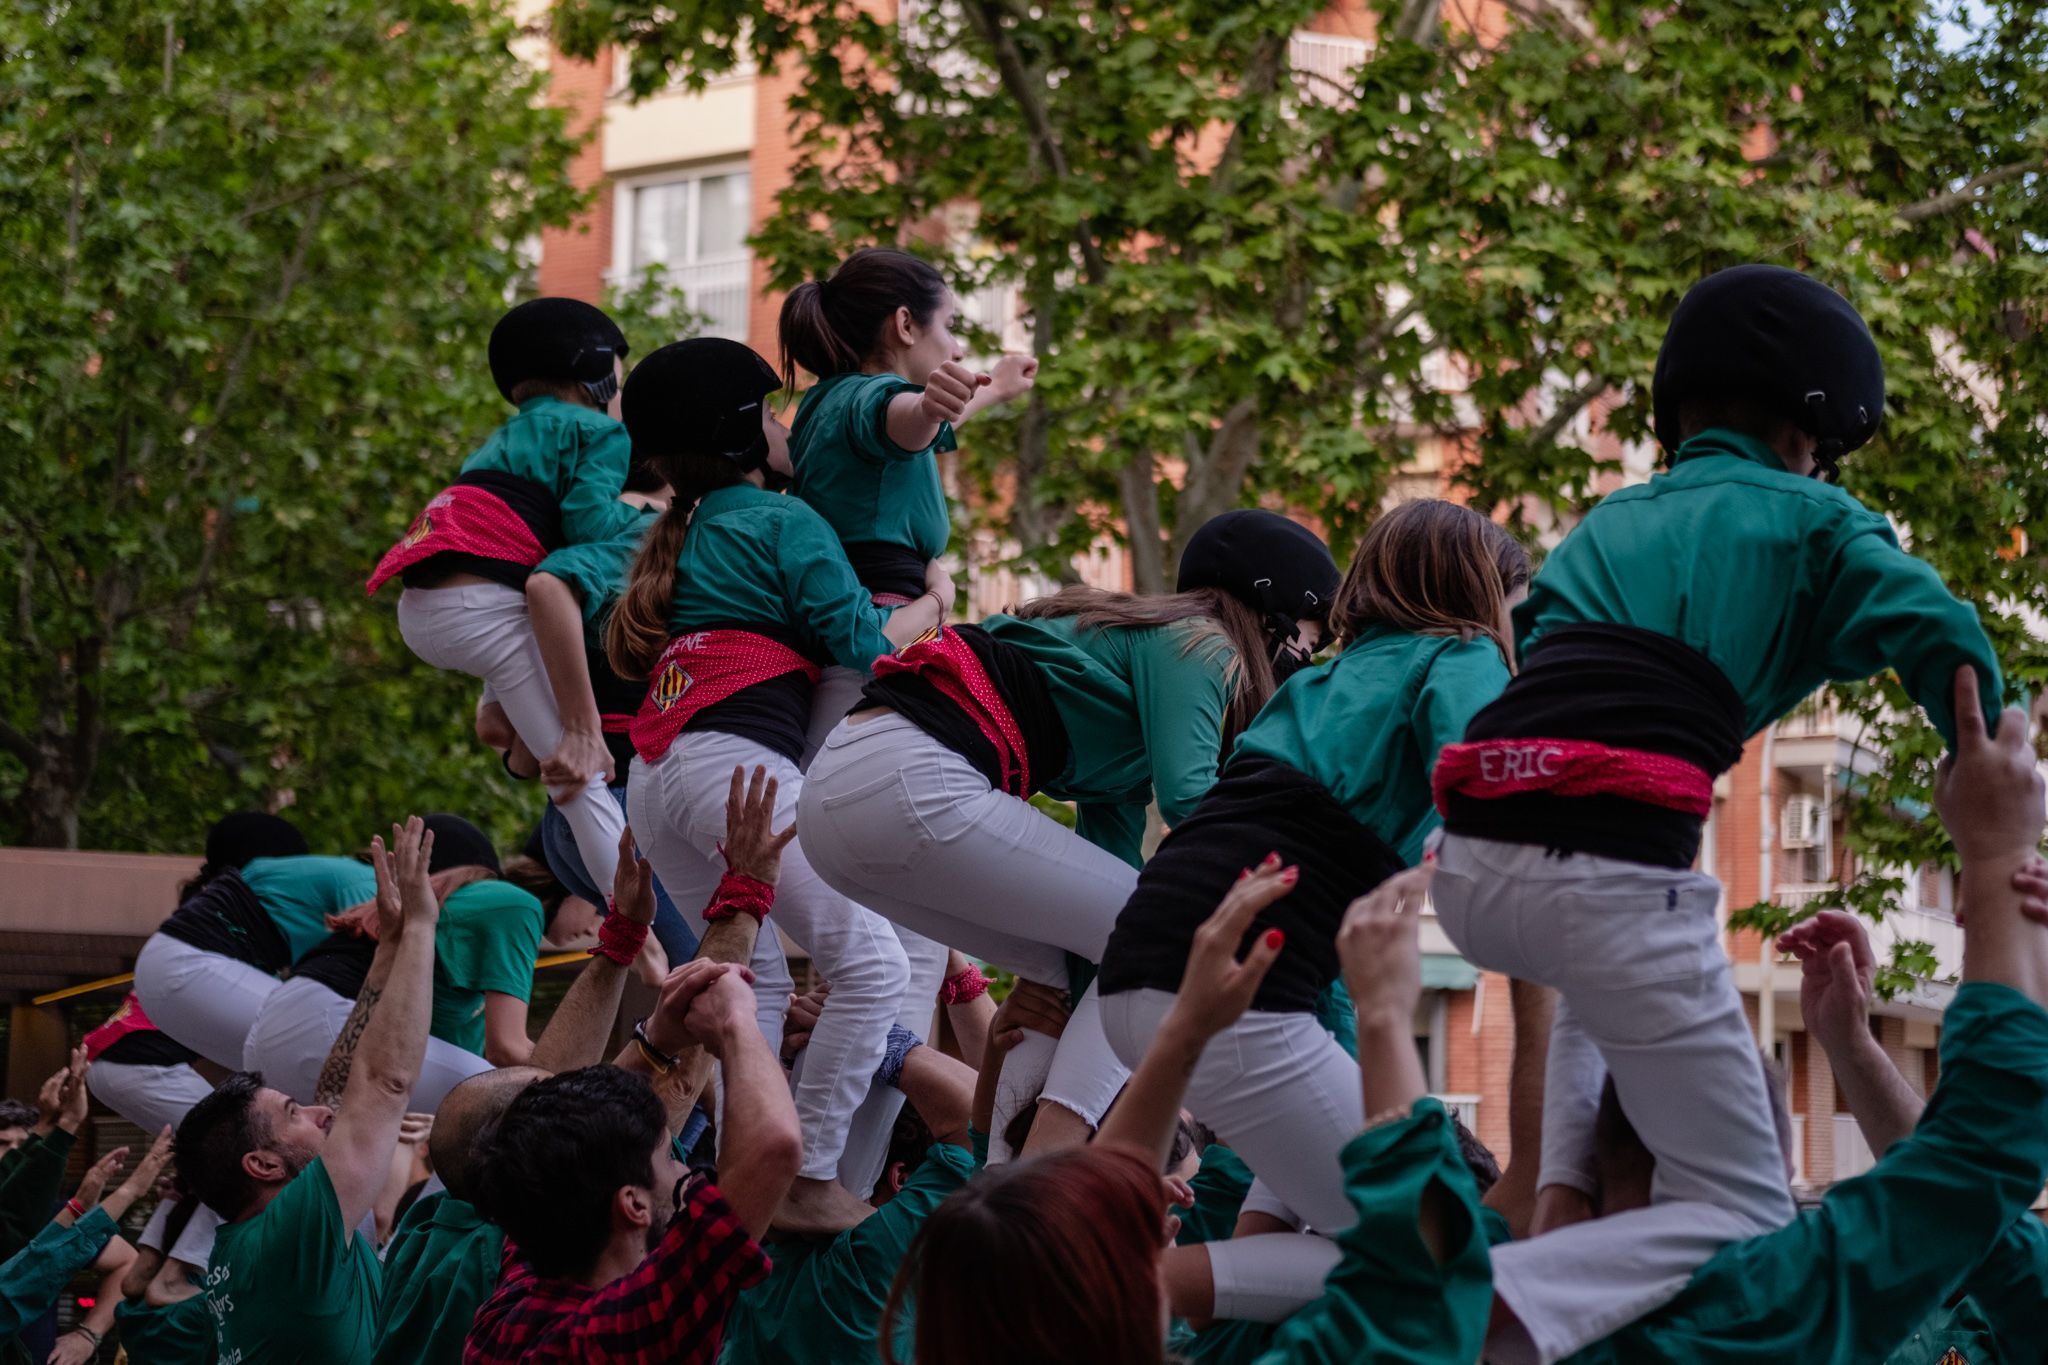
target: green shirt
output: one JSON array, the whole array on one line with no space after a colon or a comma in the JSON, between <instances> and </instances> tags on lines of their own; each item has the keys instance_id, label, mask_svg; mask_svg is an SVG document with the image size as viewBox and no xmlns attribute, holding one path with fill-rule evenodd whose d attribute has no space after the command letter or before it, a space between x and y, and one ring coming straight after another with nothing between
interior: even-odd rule
<instances>
[{"instance_id":1,"label":"green shirt","mask_svg":"<svg viewBox=\"0 0 2048 1365\"><path fill-rule=\"evenodd\" d=\"M1315 779L1363 826L1381 837L1409 866L1419 862L1427 835L1440 823L1431 791L1431 773L1441 747L1462 741L1471 716L1498 697L1511 676L1498 648L1490 639L1462 640L1454 636L1418 635L1373 626L1335 658L1291 678L1262 709L1236 745L1234 756L1256 755L1279 761Z\"/></svg>"},{"instance_id":2,"label":"green shirt","mask_svg":"<svg viewBox=\"0 0 2048 1365\"><path fill-rule=\"evenodd\" d=\"M464 1342L474 1315L496 1288L503 1260L504 1234L470 1204L442 1190L423 1195L410 1207L387 1245L383 1265L383 1296L378 1315L375 1361L380 1365L460 1365Z\"/></svg>"},{"instance_id":3,"label":"green shirt","mask_svg":"<svg viewBox=\"0 0 2048 1365\"><path fill-rule=\"evenodd\" d=\"M562 580L576 598L583 617L586 647L600 652L604 647L603 628L611 607L623 592L634 559L646 534L661 514L661 508L648 507L636 510L635 519L610 538L566 546L549 554L534 570Z\"/></svg>"},{"instance_id":4,"label":"green shirt","mask_svg":"<svg viewBox=\"0 0 2048 1365\"><path fill-rule=\"evenodd\" d=\"M2041 1291L2039 1247L2000 1240L2013 1231L2048 1174L2048 1012L2004 985L1966 981L1943 1018L1940 1080L1914 1132L1893 1145L1868 1173L1833 1185L1820 1204L1771 1234L1730 1244L1698 1270L1682 1292L1656 1312L1570 1358L1574 1365L1614 1365L1645 1360L1685 1362L1799 1362L1803 1365L1857 1365L1882 1359L1953 1295L1980 1275L1991 1297L1997 1280ZM2037 1347L2042 1310L2038 1297L2014 1319L2031 1317ZM2018 1265L1998 1263L1994 1249L2018 1253Z\"/></svg>"},{"instance_id":5,"label":"green shirt","mask_svg":"<svg viewBox=\"0 0 2048 1365\"><path fill-rule=\"evenodd\" d=\"M285 939L294 963L330 935L325 917L374 899L376 892L375 871L367 864L350 858L310 855L254 859L240 871L243 879Z\"/></svg>"},{"instance_id":6,"label":"green shirt","mask_svg":"<svg viewBox=\"0 0 2048 1365\"><path fill-rule=\"evenodd\" d=\"M804 502L743 483L713 490L698 503L679 557L670 633L736 626L783 639L820 661L836 663L866 675L876 658L895 649L881 631L886 619L858 581L833 530Z\"/></svg>"},{"instance_id":7,"label":"green shirt","mask_svg":"<svg viewBox=\"0 0 2048 1365\"><path fill-rule=\"evenodd\" d=\"M367 1358L374 1347L380 1271L373 1249L344 1222L324 1161L316 1157L257 1216L220 1227L204 1283L222 1359L241 1365L352 1365Z\"/></svg>"},{"instance_id":8,"label":"green shirt","mask_svg":"<svg viewBox=\"0 0 2048 1365\"><path fill-rule=\"evenodd\" d=\"M1746 733L1761 731L1828 680L1857 680L1891 667L1953 749L1952 676L1965 663L1975 668L1987 719L1996 719L2002 694L2000 668L1974 608L1953 598L1934 569L1901 550L1886 520L1837 487L1787 472L1767 443L1719 428L1683 443L1668 472L1605 497L1547 558L1514 618L1522 654L1552 629L1585 622L1636 626L1677 640L1711 659L1744 701Z\"/></svg>"},{"instance_id":9,"label":"green shirt","mask_svg":"<svg viewBox=\"0 0 2048 1365\"><path fill-rule=\"evenodd\" d=\"M1480 1358L1493 1297L1486 1231L1474 1182L1462 1158L1448 1111L1434 1098L1422 1098L1405 1119L1367 1130L1347 1144L1342 1157L1347 1193L1360 1217L1336 1238L1343 1257L1325 1282L1324 1296L1283 1324L1259 1365L1316 1365L1321 1362L1394 1361L1466 1365ZM1425 1195L1433 1189L1448 1197L1446 1260L1439 1265L1422 1239L1419 1218Z\"/></svg>"},{"instance_id":10,"label":"green shirt","mask_svg":"<svg viewBox=\"0 0 2048 1365\"><path fill-rule=\"evenodd\" d=\"M1224 673L1233 653L1223 638L1192 621L1154 627L1079 629L1075 616L1028 619L996 614L982 624L991 636L1023 651L1038 665L1070 740L1070 757L1064 773L1046 774L1041 784L1049 796L1078 803L1077 833L1136 867L1141 863L1146 805L1155 800L1167 825L1176 824L1190 815L1217 777L1229 692Z\"/></svg>"},{"instance_id":11,"label":"green shirt","mask_svg":"<svg viewBox=\"0 0 2048 1365\"><path fill-rule=\"evenodd\" d=\"M903 450L887 433L887 410L895 396L924 389L894 374L845 373L826 378L806 392L799 405L789 440L796 496L818 511L843 543L878 542L907 548L926 561L942 555L951 537L950 513L936 461L937 453L956 449L952 426L942 423L932 443L920 450Z\"/></svg>"},{"instance_id":12,"label":"green shirt","mask_svg":"<svg viewBox=\"0 0 2048 1365\"><path fill-rule=\"evenodd\" d=\"M55 1127L47 1136L31 1133L21 1146L0 1157L0 1260L14 1256L44 1229L57 1205L75 1134Z\"/></svg>"},{"instance_id":13,"label":"green shirt","mask_svg":"<svg viewBox=\"0 0 2048 1365\"><path fill-rule=\"evenodd\" d=\"M563 543L572 545L607 540L620 534L638 519L640 510L619 501L630 463L631 442L623 425L603 412L542 395L523 402L516 413L463 462L461 473L500 472L529 480L550 491L560 508Z\"/></svg>"},{"instance_id":14,"label":"green shirt","mask_svg":"<svg viewBox=\"0 0 2048 1365\"><path fill-rule=\"evenodd\" d=\"M462 886L445 900L436 929L431 1036L481 1056L485 1046L484 992L498 992L529 1001L535 962L545 923L545 909L531 893L506 881L491 879Z\"/></svg>"},{"instance_id":15,"label":"green shirt","mask_svg":"<svg viewBox=\"0 0 2048 1365\"><path fill-rule=\"evenodd\" d=\"M0 1338L11 1339L52 1306L72 1276L93 1262L118 1232L118 1227L102 1208L95 1206L68 1228L48 1219L40 1231L20 1250L0 1264Z\"/></svg>"},{"instance_id":16,"label":"green shirt","mask_svg":"<svg viewBox=\"0 0 2048 1365\"><path fill-rule=\"evenodd\" d=\"M771 1277L743 1294L728 1319L721 1365L827 1365L878 1359L880 1321L895 1276L924 1222L945 1198L963 1186L977 1169L970 1149L938 1143L895 1196L859 1225L824 1243L789 1242L778 1245Z\"/></svg>"},{"instance_id":17,"label":"green shirt","mask_svg":"<svg viewBox=\"0 0 2048 1365\"><path fill-rule=\"evenodd\" d=\"M212 1317L206 1297L201 1293L166 1306L152 1307L141 1301L125 1301L116 1307L116 1320L119 1342L132 1365L212 1365L217 1359L217 1348Z\"/></svg>"}]
</instances>

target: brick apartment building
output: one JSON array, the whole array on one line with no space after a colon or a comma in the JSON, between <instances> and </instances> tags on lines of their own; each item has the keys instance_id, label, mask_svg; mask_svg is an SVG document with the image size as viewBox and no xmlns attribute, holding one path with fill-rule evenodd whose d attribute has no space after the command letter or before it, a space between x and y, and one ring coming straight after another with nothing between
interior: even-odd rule
<instances>
[{"instance_id":1,"label":"brick apartment building","mask_svg":"<svg viewBox=\"0 0 2048 1365\"><path fill-rule=\"evenodd\" d=\"M717 332L775 356L778 297L767 290L765 265L748 250L748 233L771 214L792 157L784 105L792 77L781 72L740 70L695 93L667 92L633 103L607 54L594 63L569 61L536 37L526 54L552 71L552 97L569 108L577 127L595 129L573 172L598 195L585 220L542 238L538 267L542 292L598 299L606 284L654 264L664 265ZM1846 720L1822 708L1787 720L1750 743L1739 766L1719 783L1701 861L1727 888L1723 907L1770 899L1790 905L1815 896L1843 870L1835 850L1841 821L1832 798L1847 777L1876 763ZM1506 1097L1512 1039L1506 982L1465 964L1432 925L1416 1034L1433 1088L1455 1104L1487 1143L1507 1155ZM1727 948L1759 1035L1787 1068L1799 1141L1799 1178L1816 1187L1866 1168L1871 1156L1838 1100L1829 1067L1800 1027L1796 966L1766 955L1755 933L1728 933ZM1931 984L1910 999L1881 1005L1872 1028L1922 1093L1933 1084L1940 1012L1950 988ZM1906 905L1877 939L1881 957L1894 934L1933 942L1945 976L1960 969L1960 940L1948 873L1911 871ZM1372 24L1359 0L1337 0L1292 45L1296 65L1336 74L1366 58ZM1394 497L1446 494L1460 453L1455 444L1429 437L1419 441L1416 462L1395 479ZM1598 404L1577 418L1576 437L1604 443L1625 471L1617 482L1648 478L1655 454L1648 447L1625 448L1600 432ZM975 611L993 610L1030 594L1037 585L1004 572L980 572L969 589ZM1088 580L1121 587L1127 581L1121 556L1107 546L1082 569ZM1015 315L1009 300L978 295L966 305L1000 334ZM547 0L519 0L520 16L535 34L545 31ZM1449 391L1458 388L1456 365L1439 356L1438 381Z\"/></svg>"}]
</instances>

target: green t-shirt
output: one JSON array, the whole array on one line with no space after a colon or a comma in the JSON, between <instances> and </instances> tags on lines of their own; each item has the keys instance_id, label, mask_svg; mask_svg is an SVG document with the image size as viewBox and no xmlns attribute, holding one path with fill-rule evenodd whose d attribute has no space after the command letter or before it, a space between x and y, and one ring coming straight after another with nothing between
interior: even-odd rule
<instances>
[{"instance_id":1,"label":"green t-shirt","mask_svg":"<svg viewBox=\"0 0 2048 1365\"><path fill-rule=\"evenodd\" d=\"M350 1365L368 1358L373 1348L380 1286L379 1267L374 1251L344 1221L323 1159L316 1158L255 1217L220 1227L204 1284L223 1365Z\"/></svg>"},{"instance_id":2,"label":"green t-shirt","mask_svg":"<svg viewBox=\"0 0 2048 1365\"><path fill-rule=\"evenodd\" d=\"M19 1147L0 1156L0 1261L13 1257L45 1228L59 1199L76 1135L55 1127L48 1135L31 1134Z\"/></svg>"},{"instance_id":3,"label":"green t-shirt","mask_svg":"<svg viewBox=\"0 0 2048 1365\"><path fill-rule=\"evenodd\" d=\"M639 509L619 501L630 465L631 441L623 425L603 412L542 395L519 405L518 413L501 426L462 463L462 473L494 472L511 474L545 487L559 505L563 542L573 545L608 540L637 522Z\"/></svg>"},{"instance_id":4,"label":"green t-shirt","mask_svg":"<svg viewBox=\"0 0 2048 1365\"><path fill-rule=\"evenodd\" d=\"M901 1190L875 1214L826 1243L785 1243L777 1246L772 1276L742 1295L728 1319L721 1365L825 1365L878 1359L879 1324L897 1271L924 1222L945 1198L963 1186L977 1169L970 1149L941 1143L934 1146Z\"/></svg>"},{"instance_id":5,"label":"green t-shirt","mask_svg":"<svg viewBox=\"0 0 2048 1365\"><path fill-rule=\"evenodd\" d=\"M922 387L893 374L846 373L826 378L807 391L799 405L790 440L795 495L818 512L844 544L879 543L907 548L926 561L942 555L949 541L952 522L935 455L956 448L952 427L942 423L931 445L916 451L904 450L887 434L886 417L890 402L902 392L922 393Z\"/></svg>"},{"instance_id":6,"label":"green t-shirt","mask_svg":"<svg viewBox=\"0 0 2048 1365\"><path fill-rule=\"evenodd\" d=\"M104 1209L97 1205L67 1228L49 1219L21 1251L0 1263L0 1340L10 1340L52 1306L71 1277L91 1263L115 1236L119 1229Z\"/></svg>"},{"instance_id":7,"label":"green t-shirt","mask_svg":"<svg viewBox=\"0 0 2048 1365\"><path fill-rule=\"evenodd\" d=\"M405 1214L386 1249L383 1266L383 1296L378 1316L376 1365L459 1365L471 1320L496 1287L503 1259L504 1234L468 1203L442 1190L421 1196Z\"/></svg>"},{"instance_id":8,"label":"green t-shirt","mask_svg":"<svg viewBox=\"0 0 2048 1365\"><path fill-rule=\"evenodd\" d=\"M1838 487L1789 473L1767 443L1718 428L1684 442L1666 473L1608 495L1550 553L1513 618L1522 655L1551 630L1584 622L1634 626L1675 639L1711 659L1744 701L1746 734L1762 730L1830 679L1862 680L1890 667L1953 748L1952 688L1955 669L1967 663L1975 668L1987 719L1997 716L2002 690L2000 667L1974 607L1954 599L1934 569L1901 549L1887 521Z\"/></svg>"},{"instance_id":9,"label":"green t-shirt","mask_svg":"<svg viewBox=\"0 0 2048 1365\"><path fill-rule=\"evenodd\" d=\"M570 545L549 554L534 570L562 580L577 600L583 618L586 647L597 652L604 649L603 629L611 607L621 594L644 537L662 512L658 507L636 508L636 518L616 535L603 540Z\"/></svg>"},{"instance_id":10,"label":"green t-shirt","mask_svg":"<svg viewBox=\"0 0 2048 1365\"><path fill-rule=\"evenodd\" d=\"M213 1365L218 1356L213 1319L204 1293L165 1306L153 1307L139 1301L125 1301L116 1307L116 1320L119 1342L131 1365Z\"/></svg>"},{"instance_id":11,"label":"green t-shirt","mask_svg":"<svg viewBox=\"0 0 2048 1365\"><path fill-rule=\"evenodd\" d=\"M736 625L792 642L816 661L835 663L865 674L877 658L895 649L881 631L886 619L857 579L838 538L815 511L799 500L743 483L713 490L695 508L679 559L669 626L672 635Z\"/></svg>"},{"instance_id":12,"label":"green t-shirt","mask_svg":"<svg viewBox=\"0 0 2048 1365\"><path fill-rule=\"evenodd\" d=\"M435 934L434 988L430 1035L481 1056L485 1048L484 992L499 992L524 1000L530 999L535 960L545 923L545 909L534 895L508 882L494 879L470 883L451 894L443 905Z\"/></svg>"},{"instance_id":13,"label":"green t-shirt","mask_svg":"<svg viewBox=\"0 0 2048 1365\"><path fill-rule=\"evenodd\" d=\"M1076 617L1026 619L996 614L982 623L990 635L1027 653L1038 666L1070 739L1070 757L1064 773L1044 775L1041 786L1053 798L1078 802L1077 833L1135 866L1141 863L1146 805L1155 800L1168 826L1186 819L1216 780L1229 693L1224 674L1233 651L1219 634L1198 637L1199 622L1153 627L1079 629Z\"/></svg>"},{"instance_id":14,"label":"green t-shirt","mask_svg":"<svg viewBox=\"0 0 2048 1365\"><path fill-rule=\"evenodd\" d=\"M1462 1365L1480 1359L1493 1298L1486 1229L1474 1183L1463 1161L1448 1112L1433 1098L1418 1100L1407 1118L1367 1130L1345 1146L1342 1159L1347 1194L1359 1212L1359 1220L1336 1238L1343 1257L1325 1282L1324 1296L1283 1324L1258 1365L1332 1365L1361 1361L1411 1361ZM1450 1197L1445 1261L1439 1265L1421 1237L1419 1217L1425 1193L1434 1187Z\"/></svg>"},{"instance_id":15,"label":"green t-shirt","mask_svg":"<svg viewBox=\"0 0 2048 1365\"><path fill-rule=\"evenodd\" d=\"M1619 1365L1644 1360L1726 1363L1800 1361L1802 1365L1858 1365L1883 1359L1960 1290L2032 1286L2031 1323L2024 1307L2006 1320L2040 1344L2043 1237L2029 1235L2021 1219L2048 1176L2048 1014L2018 991L1990 983L1966 982L1959 988L1943 1020L1940 1080L1914 1132L1893 1145L1869 1172L1834 1185L1819 1204L1774 1233L1729 1244L1697 1271L1680 1294L1654 1313L1569 1358L1573 1365ZM2011 1350L2019 1346L2000 1323L1999 1335Z\"/></svg>"},{"instance_id":16,"label":"green t-shirt","mask_svg":"<svg viewBox=\"0 0 2048 1365\"><path fill-rule=\"evenodd\" d=\"M1440 823L1431 791L1431 774L1442 746L1462 741L1471 716L1499 696L1511 676L1498 648L1489 640L1412 634L1374 626L1364 632L1336 658L1293 677L1262 709L1235 746L1234 756L1257 755L1277 760L1315 779L1362 825L1385 841L1410 866L1420 861L1426 836Z\"/></svg>"},{"instance_id":17,"label":"green t-shirt","mask_svg":"<svg viewBox=\"0 0 2048 1365\"><path fill-rule=\"evenodd\" d=\"M253 859L240 871L243 879L285 939L294 963L331 934L324 917L374 899L376 892L375 872L369 865L350 858L314 855Z\"/></svg>"}]
</instances>

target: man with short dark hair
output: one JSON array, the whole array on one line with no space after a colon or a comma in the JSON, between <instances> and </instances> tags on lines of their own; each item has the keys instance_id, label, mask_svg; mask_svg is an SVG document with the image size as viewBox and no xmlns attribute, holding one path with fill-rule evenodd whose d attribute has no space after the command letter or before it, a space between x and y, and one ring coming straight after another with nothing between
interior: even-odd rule
<instances>
[{"instance_id":1,"label":"man with short dark hair","mask_svg":"<svg viewBox=\"0 0 2048 1365\"><path fill-rule=\"evenodd\" d=\"M17 1099L0 1100L0 1156L23 1147L39 1117L33 1106Z\"/></svg>"},{"instance_id":2,"label":"man with short dark hair","mask_svg":"<svg viewBox=\"0 0 2048 1365\"><path fill-rule=\"evenodd\" d=\"M205 1285L222 1360L244 1365L289 1361L311 1365L362 1361L371 1354L380 1275L374 1251L358 1232L387 1176L406 1102L421 1069L430 1017L437 901L428 878L433 838L417 816L394 834L393 850L374 840L379 944L356 1006L335 1045L330 1065L350 1072L335 1108L298 1104L251 1072L236 1073L189 1112L176 1133L176 1159L183 1183L223 1218Z\"/></svg>"},{"instance_id":3,"label":"man with short dark hair","mask_svg":"<svg viewBox=\"0 0 2048 1365\"><path fill-rule=\"evenodd\" d=\"M483 1209L507 1234L506 1264L497 1291L476 1317L463 1358L470 1365L517 1361L713 1362L719 1354L727 1314L741 1291L765 1278L770 1264L755 1240L766 1231L801 1163L801 1137L787 1081L755 1022L750 973L740 966L697 959L671 974L660 1016L679 1036L647 1030L638 1043L661 1075L680 1066L676 1053L698 1046L718 1061L723 1090L717 1183L691 1175L670 1149L671 1117L645 1077L613 1066L587 1067L537 1082L514 1098L483 1150Z\"/></svg>"}]
</instances>

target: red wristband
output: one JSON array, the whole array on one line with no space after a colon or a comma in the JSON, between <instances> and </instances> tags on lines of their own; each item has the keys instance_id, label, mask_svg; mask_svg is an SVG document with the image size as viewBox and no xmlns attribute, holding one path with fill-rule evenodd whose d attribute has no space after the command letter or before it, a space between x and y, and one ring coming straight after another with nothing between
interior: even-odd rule
<instances>
[{"instance_id":1,"label":"red wristband","mask_svg":"<svg viewBox=\"0 0 2048 1365\"><path fill-rule=\"evenodd\" d=\"M648 935L649 925L628 918L619 913L614 905L610 905L599 929L599 943L590 950L591 956L601 956L621 966L630 965L640 951Z\"/></svg>"},{"instance_id":2,"label":"red wristband","mask_svg":"<svg viewBox=\"0 0 2048 1365\"><path fill-rule=\"evenodd\" d=\"M985 994L990 984L977 965L970 962L962 971L945 980L940 993L940 1002L945 1005L955 1005L969 1002Z\"/></svg>"},{"instance_id":3,"label":"red wristband","mask_svg":"<svg viewBox=\"0 0 2048 1365\"><path fill-rule=\"evenodd\" d=\"M77 1198L70 1198L67 1202L65 1207L72 1215L76 1219L84 1216L86 1209Z\"/></svg>"},{"instance_id":4,"label":"red wristband","mask_svg":"<svg viewBox=\"0 0 2048 1365\"><path fill-rule=\"evenodd\" d=\"M703 918L708 922L718 922L742 913L751 915L764 922L773 908L774 886L743 873L729 870L723 874L711 900L703 912Z\"/></svg>"}]
</instances>

